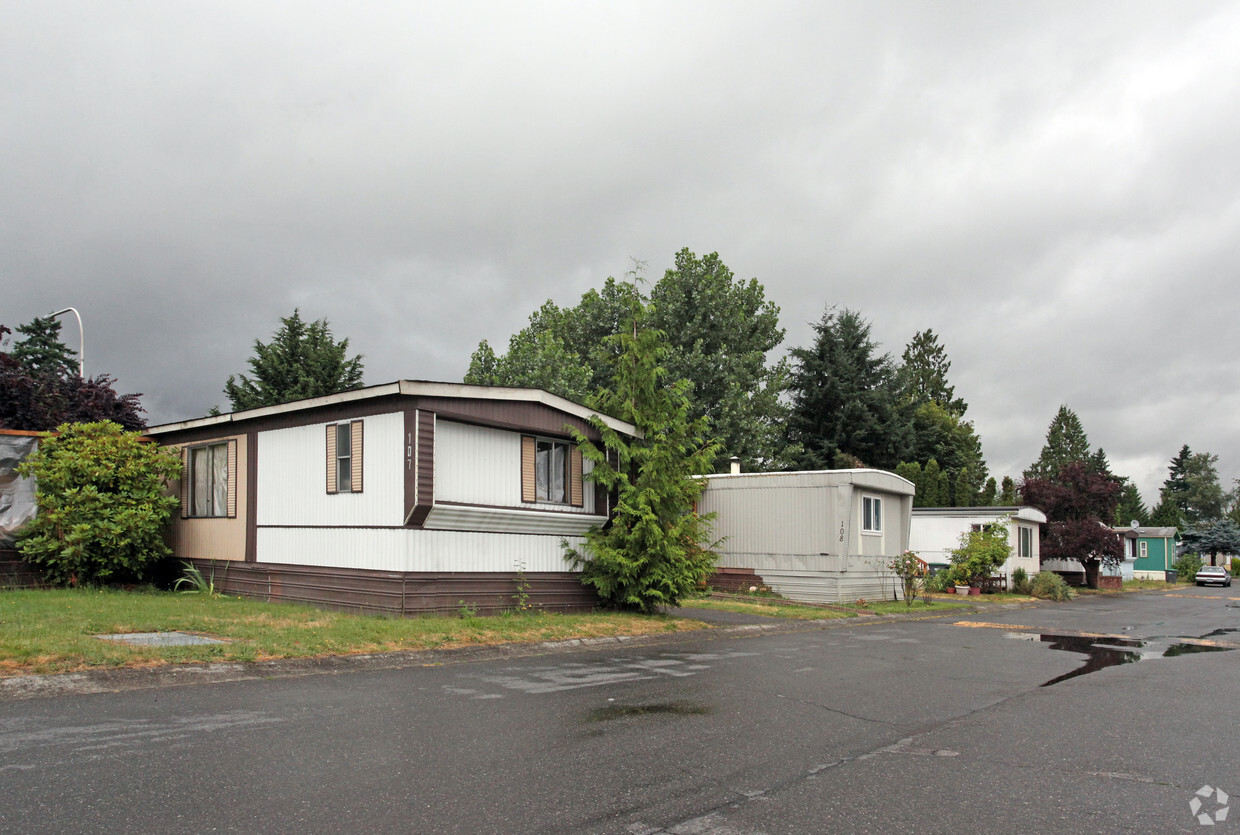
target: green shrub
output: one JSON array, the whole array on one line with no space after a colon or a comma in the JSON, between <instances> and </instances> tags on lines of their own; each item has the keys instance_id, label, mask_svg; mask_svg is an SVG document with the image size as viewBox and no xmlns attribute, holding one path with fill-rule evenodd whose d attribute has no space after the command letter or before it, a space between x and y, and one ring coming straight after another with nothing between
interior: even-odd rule
<instances>
[{"instance_id":1,"label":"green shrub","mask_svg":"<svg viewBox=\"0 0 1240 835\"><path fill-rule=\"evenodd\" d=\"M942 569L926 577L925 586L926 590L930 592L941 593L945 592L948 586L952 585L950 575L950 571L946 569Z\"/></svg>"},{"instance_id":2,"label":"green shrub","mask_svg":"<svg viewBox=\"0 0 1240 835\"><path fill-rule=\"evenodd\" d=\"M1032 585L1026 570L1018 567L1013 571L1012 578L1012 591L1017 594L1027 595L1031 593Z\"/></svg>"},{"instance_id":3,"label":"green shrub","mask_svg":"<svg viewBox=\"0 0 1240 835\"><path fill-rule=\"evenodd\" d=\"M1072 590L1061 576L1051 571L1039 571L1032 580L1030 592L1033 596L1043 599L1058 601L1064 601L1072 599L1074 595Z\"/></svg>"},{"instance_id":4,"label":"green shrub","mask_svg":"<svg viewBox=\"0 0 1240 835\"><path fill-rule=\"evenodd\" d=\"M111 580L142 580L152 564L170 553L161 534L178 500L166 493L167 482L181 472L178 452L141 441L138 433L125 431L120 425L110 421L61 425L56 433L41 439L37 451L18 467L19 474L36 479L37 516L20 531L17 549L51 584L79 585Z\"/></svg>"},{"instance_id":5,"label":"green shrub","mask_svg":"<svg viewBox=\"0 0 1240 835\"><path fill-rule=\"evenodd\" d=\"M980 585L982 581L990 577L1011 555L1006 521L1000 521L982 526L981 530L964 531L960 537L958 547L951 550L952 576L959 584Z\"/></svg>"},{"instance_id":6,"label":"green shrub","mask_svg":"<svg viewBox=\"0 0 1240 835\"><path fill-rule=\"evenodd\" d=\"M1196 573L1200 570L1203 564L1201 558L1196 554L1185 554L1174 563L1173 568L1178 572L1177 579L1180 582L1194 582Z\"/></svg>"},{"instance_id":7,"label":"green shrub","mask_svg":"<svg viewBox=\"0 0 1240 835\"><path fill-rule=\"evenodd\" d=\"M1233 577L1240 577L1240 557L1232 557L1230 563L1230 572Z\"/></svg>"}]
</instances>

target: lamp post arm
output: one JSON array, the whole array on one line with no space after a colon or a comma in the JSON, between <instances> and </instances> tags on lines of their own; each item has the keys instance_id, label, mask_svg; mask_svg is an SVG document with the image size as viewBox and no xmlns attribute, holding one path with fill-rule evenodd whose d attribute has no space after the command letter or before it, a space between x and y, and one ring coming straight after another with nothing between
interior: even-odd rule
<instances>
[{"instance_id":1,"label":"lamp post arm","mask_svg":"<svg viewBox=\"0 0 1240 835\"><path fill-rule=\"evenodd\" d=\"M84 379L84 360L85 356L84 341L84 330L80 314L74 307L68 307L48 315L50 319L68 312L72 312L76 317L79 328L80 339L79 362L79 376Z\"/></svg>"}]
</instances>

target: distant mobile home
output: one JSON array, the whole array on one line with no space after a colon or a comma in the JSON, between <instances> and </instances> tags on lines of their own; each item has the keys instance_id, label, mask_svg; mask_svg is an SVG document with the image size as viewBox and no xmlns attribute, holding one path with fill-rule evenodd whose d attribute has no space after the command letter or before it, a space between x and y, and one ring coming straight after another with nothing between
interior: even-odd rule
<instances>
[{"instance_id":1,"label":"distant mobile home","mask_svg":"<svg viewBox=\"0 0 1240 835\"><path fill-rule=\"evenodd\" d=\"M598 602L564 560L562 542L579 544L586 529L608 520L609 497L584 477L590 468L569 433L569 426L598 441L599 434L589 421L595 411L544 391L405 380L329 396L148 428L150 437L181 450L185 474L177 486L183 504L170 534L174 556L197 563L227 593L394 613L455 612L465 603L485 612L512 608L521 582L523 601L547 610L587 609ZM607 426L631 437L636 431L632 425L601 414Z\"/></svg>"},{"instance_id":2,"label":"distant mobile home","mask_svg":"<svg viewBox=\"0 0 1240 835\"><path fill-rule=\"evenodd\" d=\"M873 469L708 475L708 485L699 502L701 512L718 514L712 526L716 537L722 537L713 585L733 588L756 584L764 585L788 599L818 603L834 603L889 598L900 593L897 580L886 565L908 548L914 484L892 473Z\"/></svg>"},{"instance_id":3,"label":"distant mobile home","mask_svg":"<svg viewBox=\"0 0 1240 835\"><path fill-rule=\"evenodd\" d=\"M1167 570L1173 569L1176 561L1176 547L1179 530L1175 527L1160 527L1138 526L1130 529L1136 533L1134 567L1134 576L1138 579L1148 579L1165 580Z\"/></svg>"},{"instance_id":4,"label":"distant mobile home","mask_svg":"<svg viewBox=\"0 0 1240 835\"><path fill-rule=\"evenodd\" d=\"M997 573L1002 574L1010 585L1013 570L1022 567L1030 578L1040 570L1040 532L1047 519L1043 512L1032 507L1003 506L987 507L913 508L912 523L909 547L933 568L945 566L950 563L950 552L958 546L963 533L997 523L1006 525L1011 555Z\"/></svg>"}]
</instances>

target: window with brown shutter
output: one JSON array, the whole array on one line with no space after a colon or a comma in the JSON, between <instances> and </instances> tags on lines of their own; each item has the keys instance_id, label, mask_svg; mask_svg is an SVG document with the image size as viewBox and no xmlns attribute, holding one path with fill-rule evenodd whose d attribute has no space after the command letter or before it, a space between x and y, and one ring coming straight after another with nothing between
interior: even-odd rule
<instances>
[{"instance_id":1,"label":"window with brown shutter","mask_svg":"<svg viewBox=\"0 0 1240 835\"><path fill-rule=\"evenodd\" d=\"M522 501L528 503L564 504L579 507L584 506L584 497L582 473L583 464L580 450L568 442L522 435L521 455L522 491Z\"/></svg>"},{"instance_id":2,"label":"window with brown shutter","mask_svg":"<svg viewBox=\"0 0 1240 835\"><path fill-rule=\"evenodd\" d=\"M349 423L330 424L326 428L326 492L330 494L362 492L363 480L363 421L359 420Z\"/></svg>"}]
</instances>

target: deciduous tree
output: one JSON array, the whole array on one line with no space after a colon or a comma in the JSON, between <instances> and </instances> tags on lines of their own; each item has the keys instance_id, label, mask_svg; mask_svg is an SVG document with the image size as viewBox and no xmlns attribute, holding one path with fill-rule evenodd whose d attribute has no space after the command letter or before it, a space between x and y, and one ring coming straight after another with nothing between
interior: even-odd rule
<instances>
[{"instance_id":1,"label":"deciduous tree","mask_svg":"<svg viewBox=\"0 0 1240 835\"><path fill-rule=\"evenodd\" d=\"M1124 556L1119 537L1105 524L1114 518L1120 487L1117 478L1093 471L1086 460L1081 459L1062 466L1054 479L1026 478L1020 486L1024 503L1042 510L1049 518L1042 535L1041 554L1043 559L1077 560L1083 566L1088 587L1096 588L1101 565L1116 565Z\"/></svg>"},{"instance_id":2,"label":"deciduous tree","mask_svg":"<svg viewBox=\"0 0 1240 835\"><path fill-rule=\"evenodd\" d=\"M574 308L560 308L550 300L532 314L526 327L512 337L507 353L499 356L484 340L474 354L464 381L477 384L534 385L577 401L600 390L613 388L618 344L613 338L630 323L633 304L652 303L647 325L666 334L666 368L669 379L686 379L691 417L707 417L722 445L712 469L726 471L730 456L740 457L747 468L768 468L782 464L782 428L787 410L779 399L788 373L784 361L768 363L766 357L781 343L784 333L778 322L779 309L765 298L764 288L756 279L738 280L715 252L701 258L684 248L675 255L675 263L651 289L647 299L637 284L607 279L601 290L589 290Z\"/></svg>"}]
</instances>

